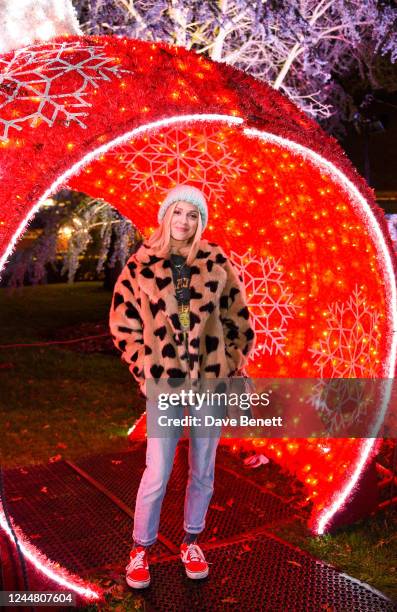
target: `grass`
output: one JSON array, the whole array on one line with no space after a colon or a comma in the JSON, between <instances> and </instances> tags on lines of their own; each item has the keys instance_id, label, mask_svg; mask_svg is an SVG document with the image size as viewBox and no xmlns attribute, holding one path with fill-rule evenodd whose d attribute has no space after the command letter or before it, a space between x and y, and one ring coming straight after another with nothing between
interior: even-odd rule
<instances>
[{"instance_id":1,"label":"grass","mask_svg":"<svg viewBox=\"0 0 397 612\"><path fill-rule=\"evenodd\" d=\"M111 294L103 290L100 282L85 282L68 285L64 284L42 285L33 287L29 286L14 290L6 289L0 289L0 318L2 322L1 335L1 344L12 342L35 340L39 341L51 337L52 332L60 327L64 327L86 321L96 322L107 319L110 306Z\"/></svg>"},{"instance_id":2,"label":"grass","mask_svg":"<svg viewBox=\"0 0 397 612\"><path fill-rule=\"evenodd\" d=\"M144 407L128 369L117 356L97 353L80 353L51 345L43 347L0 349L0 395L1 459L3 467L12 467L63 459L73 460L84 455L121 450L128 447L126 433ZM277 535L352 576L377 588L393 599L397 599L397 574L395 560L397 556L397 513L394 509L363 520L329 535L313 537L302 522L297 521L275 530ZM2 325L0 344L41 342L53 339L58 329L89 322L94 323L107 320L111 295L102 289L99 283L79 283L75 285L57 285L29 287L11 293L0 288L0 314ZM104 610L143 610L141 598L126 588L123 576L111 578L100 576L99 583L110 592ZM269 464L248 472L250 477L287 498L294 492L289 489L291 481L278 466ZM248 475L238 455L224 453L225 466Z\"/></svg>"},{"instance_id":3,"label":"grass","mask_svg":"<svg viewBox=\"0 0 397 612\"><path fill-rule=\"evenodd\" d=\"M314 556L328 562L340 570L376 588L388 596L393 600L397 601L397 570L396 566L397 548L396 517L383 512L375 516L371 517L339 530L332 535L328 534L321 536L314 537L309 534L305 526L299 523L276 530L276 535L296 545L310 553Z\"/></svg>"},{"instance_id":4,"label":"grass","mask_svg":"<svg viewBox=\"0 0 397 612\"><path fill-rule=\"evenodd\" d=\"M78 353L53 346L0 349L0 424L2 432L1 454L2 466L9 467L46 462L57 459L75 459L84 455L128 448L126 433L142 410L143 404L128 369L117 357L111 355ZM29 287L11 294L5 290L0 290L0 314L4 322L0 344L40 342L50 339L58 328L84 322L106 320L111 296L100 288L99 283L82 283L74 286L60 285Z\"/></svg>"}]
</instances>

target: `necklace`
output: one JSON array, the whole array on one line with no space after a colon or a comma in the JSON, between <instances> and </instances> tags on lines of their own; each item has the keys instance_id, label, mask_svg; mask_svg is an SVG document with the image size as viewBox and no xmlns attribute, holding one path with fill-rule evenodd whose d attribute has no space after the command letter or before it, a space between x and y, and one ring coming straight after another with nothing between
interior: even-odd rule
<instances>
[{"instance_id":1,"label":"necklace","mask_svg":"<svg viewBox=\"0 0 397 612\"><path fill-rule=\"evenodd\" d=\"M175 263L175 253L173 258L171 255L172 265L175 269L175 277L174 275L176 297L179 302L183 302L188 301L187 297L186 292L190 283L190 275L187 275L187 271L186 260L179 264ZM181 280L185 279L183 283L184 286L181 285ZM184 270L186 270L186 279L185 274ZM187 285L185 284L187 280Z\"/></svg>"},{"instance_id":2,"label":"necklace","mask_svg":"<svg viewBox=\"0 0 397 612\"><path fill-rule=\"evenodd\" d=\"M186 261L184 261L180 264L176 264L175 261L174 259L172 263L174 267L178 270L182 269L186 264ZM175 254L174 254L172 255L177 255Z\"/></svg>"}]
</instances>

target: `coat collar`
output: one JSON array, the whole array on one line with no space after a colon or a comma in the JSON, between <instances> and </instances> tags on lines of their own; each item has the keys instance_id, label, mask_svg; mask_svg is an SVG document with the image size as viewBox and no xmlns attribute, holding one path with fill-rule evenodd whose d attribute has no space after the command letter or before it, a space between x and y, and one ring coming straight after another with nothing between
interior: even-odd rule
<instances>
[{"instance_id":1,"label":"coat collar","mask_svg":"<svg viewBox=\"0 0 397 612\"><path fill-rule=\"evenodd\" d=\"M153 248L149 246L146 242L143 242L138 249L135 254L135 258L142 263L151 263L151 257L155 256L156 254ZM202 239L199 241L198 254L200 250L209 252L209 255L220 252L219 246L212 242L210 242L206 239ZM204 258L199 256L195 260L201 260ZM165 259L159 257L157 259Z\"/></svg>"},{"instance_id":2,"label":"coat collar","mask_svg":"<svg viewBox=\"0 0 397 612\"><path fill-rule=\"evenodd\" d=\"M206 320L211 313L211 309L205 309L209 302L219 300L226 281L226 272L221 265L225 260L218 245L202 238L199 243L197 255L191 266L190 296L190 325L189 340L198 337L204 327ZM160 257L144 242L135 254L134 258L138 264L137 271L137 280L142 291L148 295L153 313L160 308L165 312L176 335L181 332L178 313L178 307L172 273L171 262L168 257ZM213 292L204 285L211 281L217 281L217 289Z\"/></svg>"}]
</instances>

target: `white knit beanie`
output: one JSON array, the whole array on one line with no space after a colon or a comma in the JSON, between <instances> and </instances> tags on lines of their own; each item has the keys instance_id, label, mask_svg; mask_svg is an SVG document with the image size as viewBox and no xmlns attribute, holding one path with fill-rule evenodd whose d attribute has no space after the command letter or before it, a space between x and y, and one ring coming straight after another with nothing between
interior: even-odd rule
<instances>
[{"instance_id":1,"label":"white knit beanie","mask_svg":"<svg viewBox=\"0 0 397 612\"><path fill-rule=\"evenodd\" d=\"M187 185L177 185L168 192L158 212L158 222L160 223L170 205L178 201L185 201L197 206L201 217L203 230L208 222L208 211L205 197L199 189L193 186Z\"/></svg>"}]
</instances>

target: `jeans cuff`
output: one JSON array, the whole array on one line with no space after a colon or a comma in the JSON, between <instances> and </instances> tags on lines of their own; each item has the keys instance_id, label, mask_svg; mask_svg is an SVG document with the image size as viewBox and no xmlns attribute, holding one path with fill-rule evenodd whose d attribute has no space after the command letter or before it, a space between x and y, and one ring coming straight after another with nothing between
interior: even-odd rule
<instances>
[{"instance_id":1,"label":"jeans cuff","mask_svg":"<svg viewBox=\"0 0 397 612\"><path fill-rule=\"evenodd\" d=\"M147 541L140 540L138 539L133 535L133 539L135 543L135 544L143 546L150 546L155 543L156 543L157 539L157 535L154 539Z\"/></svg>"},{"instance_id":2,"label":"jeans cuff","mask_svg":"<svg viewBox=\"0 0 397 612\"><path fill-rule=\"evenodd\" d=\"M188 525L185 522L184 524L184 528L185 532L191 533L193 534L197 534L201 533L204 529L205 525L204 525L200 527L195 527Z\"/></svg>"}]
</instances>

